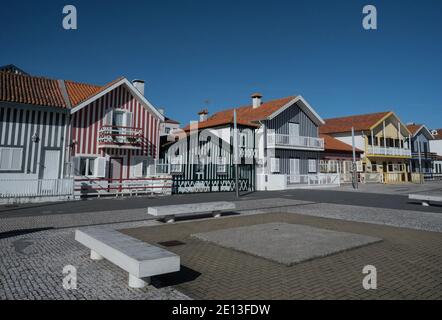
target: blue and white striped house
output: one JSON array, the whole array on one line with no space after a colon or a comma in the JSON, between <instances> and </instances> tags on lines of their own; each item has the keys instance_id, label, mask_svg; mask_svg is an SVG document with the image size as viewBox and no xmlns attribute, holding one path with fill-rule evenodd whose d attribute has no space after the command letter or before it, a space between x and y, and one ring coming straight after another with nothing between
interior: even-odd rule
<instances>
[{"instance_id":1,"label":"blue and white striped house","mask_svg":"<svg viewBox=\"0 0 442 320\"><path fill-rule=\"evenodd\" d=\"M206 111L201 112L199 121L193 124L198 132L209 131L215 136L232 146L239 146L238 155L243 166L251 166L252 177L250 179L253 190L278 190L317 185L339 184L339 176L335 174L320 174L319 169L320 152L324 151L324 140L319 137L319 126L324 123L322 119L306 101L302 96L294 96L262 102L260 94L252 94L252 104L217 112L208 118ZM182 179L189 181L199 180L201 184L205 179L214 179L214 176L197 178L192 172L196 163L192 163L188 170L181 173ZM237 115L238 141L234 140L234 109ZM193 152L192 145L188 144L187 153ZM183 129L187 132L191 131L191 125ZM165 158L170 160L170 152L166 152Z\"/></svg>"},{"instance_id":2,"label":"blue and white striped house","mask_svg":"<svg viewBox=\"0 0 442 320\"><path fill-rule=\"evenodd\" d=\"M31 198L38 195L43 199L55 196L63 198L72 196L73 183L70 178L65 179L66 148L68 148L69 112L64 96L62 85L59 81L35 77L30 77L18 71L19 69L0 71L0 198L13 200L20 196Z\"/></svg>"}]
</instances>

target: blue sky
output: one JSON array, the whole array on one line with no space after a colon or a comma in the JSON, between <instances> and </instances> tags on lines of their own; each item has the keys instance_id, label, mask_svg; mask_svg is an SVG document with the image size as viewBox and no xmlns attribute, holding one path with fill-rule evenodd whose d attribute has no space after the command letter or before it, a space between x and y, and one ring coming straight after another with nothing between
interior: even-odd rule
<instances>
[{"instance_id":1,"label":"blue sky","mask_svg":"<svg viewBox=\"0 0 442 320\"><path fill-rule=\"evenodd\" d=\"M103 84L123 75L129 79L140 78L146 80L146 97L158 107L164 107L168 116L184 122L197 118L196 113L206 106L204 100L211 100L208 106L210 113L226 108L250 103L250 94L256 91L262 92L265 100L296 94L302 94L323 118L387 110L393 110L406 122L426 123L430 127L442 127L442 1L436 0L366 1L350 0L318 1L277 1L216 0L106 1L2 1L0 13L0 65L12 63L35 75L99 84ZM78 31L65 31L62 27L62 7L67 4L76 5L78 12ZM365 4L374 4L378 11L378 31L367 31L362 28L362 9Z\"/></svg>"}]
</instances>

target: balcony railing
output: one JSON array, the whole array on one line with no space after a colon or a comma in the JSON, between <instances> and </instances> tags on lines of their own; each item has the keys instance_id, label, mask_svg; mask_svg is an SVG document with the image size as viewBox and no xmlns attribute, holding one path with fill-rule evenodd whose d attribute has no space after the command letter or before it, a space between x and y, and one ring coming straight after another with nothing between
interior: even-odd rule
<instances>
[{"instance_id":1,"label":"balcony railing","mask_svg":"<svg viewBox=\"0 0 442 320\"><path fill-rule=\"evenodd\" d=\"M293 147L315 149L320 150L324 150L324 139L314 137L298 136L279 134L269 134L267 137L267 142L268 146L273 147Z\"/></svg>"},{"instance_id":2,"label":"balcony railing","mask_svg":"<svg viewBox=\"0 0 442 320\"><path fill-rule=\"evenodd\" d=\"M100 145L128 145L133 146L140 147L142 142L142 130L139 128L119 126L111 126L105 125L107 126L102 126L99 130L99 134L98 141Z\"/></svg>"},{"instance_id":3,"label":"balcony railing","mask_svg":"<svg viewBox=\"0 0 442 320\"><path fill-rule=\"evenodd\" d=\"M391 147L371 146L367 146L367 153L370 155L379 155L394 156L398 156L411 157L411 151L410 149L400 148Z\"/></svg>"},{"instance_id":4,"label":"balcony railing","mask_svg":"<svg viewBox=\"0 0 442 320\"><path fill-rule=\"evenodd\" d=\"M412 158L419 159L419 155L421 159L434 160L438 159L437 158L437 153L429 152L412 152Z\"/></svg>"}]
</instances>

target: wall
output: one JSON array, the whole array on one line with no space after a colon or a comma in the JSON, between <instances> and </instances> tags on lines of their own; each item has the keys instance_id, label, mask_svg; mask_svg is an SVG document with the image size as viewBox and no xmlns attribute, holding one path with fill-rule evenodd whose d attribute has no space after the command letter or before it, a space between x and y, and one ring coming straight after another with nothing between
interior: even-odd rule
<instances>
[{"instance_id":1,"label":"wall","mask_svg":"<svg viewBox=\"0 0 442 320\"><path fill-rule=\"evenodd\" d=\"M0 178L23 179L35 179L42 178L44 161L44 153L46 149L56 150L60 151L59 163L54 165L59 167L58 178L63 177L64 150L66 145L66 141L67 120L66 122L67 113L65 109L13 104L0 104L0 146L7 147L23 147L21 170L10 172L0 171ZM31 140L34 133L38 133L39 141L36 143Z\"/></svg>"},{"instance_id":2,"label":"wall","mask_svg":"<svg viewBox=\"0 0 442 320\"><path fill-rule=\"evenodd\" d=\"M289 122L299 123L300 131L300 136L318 137L318 126L301 110L297 104L295 104L288 108L271 120L268 120L264 122L269 130L275 130L275 133L289 135Z\"/></svg>"}]
</instances>

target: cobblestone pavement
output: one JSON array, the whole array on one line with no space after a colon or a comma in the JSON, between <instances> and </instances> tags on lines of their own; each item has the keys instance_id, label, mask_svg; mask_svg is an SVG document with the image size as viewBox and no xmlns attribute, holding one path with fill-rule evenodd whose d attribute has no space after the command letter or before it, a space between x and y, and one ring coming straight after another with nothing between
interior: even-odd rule
<instances>
[{"instance_id":1,"label":"cobblestone pavement","mask_svg":"<svg viewBox=\"0 0 442 320\"><path fill-rule=\"evenodd\" d=\"M74 240L74 229L59 229L18 236L0 240L0 299L99 299L188 299L187 296L170 287L156 288L151 285L143 289L132 289L127 286L129 274L106 260L98 261L89 260L89 250ZM77 290L65 290L62 285L63 269L65 265L72 265L77 267ZM117 224L121 228L152 225L157 222L145 222Z\"/></svg>"},{"instance_id":2,"label":"cobblestone pavement","mask_svg":"<svg viewBox=\"0 0 442 320\"><path fill-rule=\"evenodd\" d=\"M22 231L32 231L32 229L51 228L61 228L90 225L137 221L153 219L146 214L146 208L138 209L104 211L69 214L59 214L27 216L21 217L0 218L0 238L2 237L1 233L9 233L5 235L10 237L10 233L14 231L18 234ZM254 213L267 211L273 208L281 208L312 203L312 202L301 201L288 199L275 198L273 199L263 199L239 201L236 202L238 210L246 210Z\"/></svg>"},{"instance_id":3,"label":"cobblestone pavement","mask_svg":"<svg viewBox=\"0 0 442 320\"><path fill-rule=\"evenodd\" d=\"M178 274L156 277L156 281L163 285L174 285L175 288L193 298L202 299L442 299L442 233L420 231L400 228L287 213L253 215L187 222L143 228L124 230L127 234L152 243L163 241L178 240L186 244L167 248L180 255L184 269ZM382 242L301 263L290 267L234 250L225 248L190 237L195 233L270 222L282 222L302 224L331 230L355 233L382 238ZM362 286L362 270L365 265L374 265L377 269L378 289L366 291Z\"/></svg>"},{"instance_id":4,"label":"cobblestone pavement","mask_svg":"<svg viewBox=\"0 0 442 320\"><path fill-rule=\"evenodd\" d=\"M410 183L394 184L358 184L358 189L354 190L351 184L345 184L338 187L332 189L338 191L342 191L362 193L390 194L395 195L407 195L411 193L427 193L429 192L442 194L442 180L438 181L428 181L423 184Z\"/></svg>"},{"instance_id":5,"label":"cobblestone pavement","mask_svg":"<svg viewBox=\"0 0 442 320\"><path fill-rule=\"evenodd\" d=\"M427 231L442 232L442 213L424 212L404 210L388 209L355 206L349 205L341 205L326 203L318 203L294 207L285 207L283 212L292 212L314 216L352 221L378 224Z\"/></svg>"}]
</instances>

